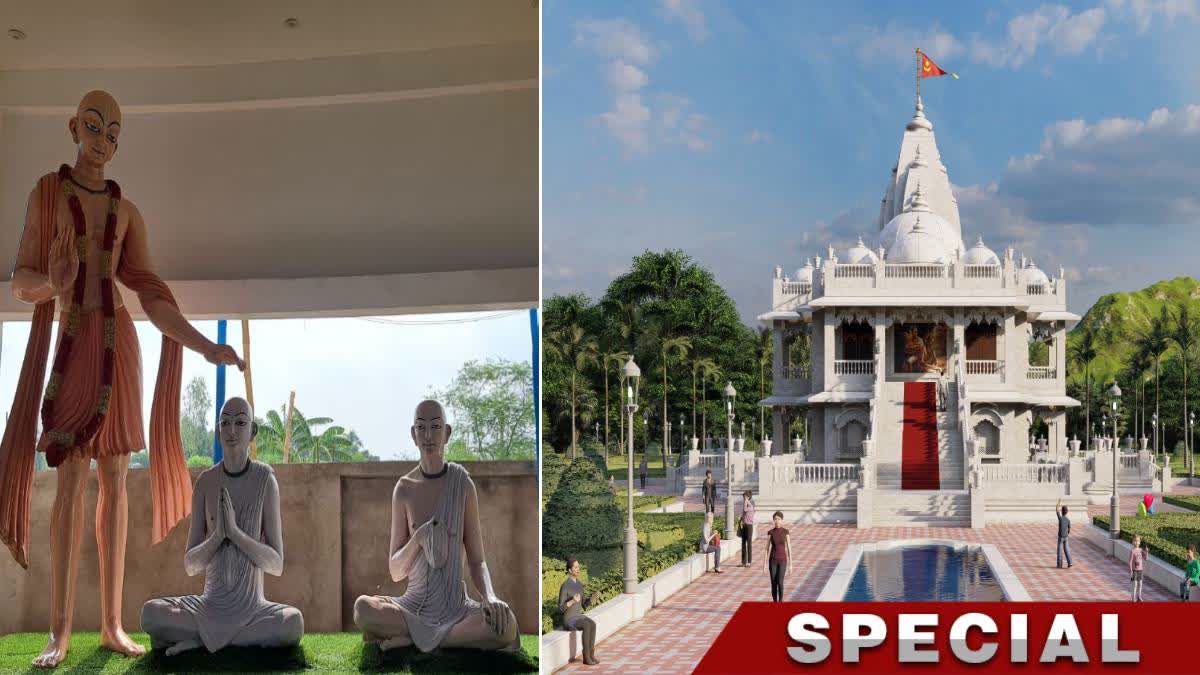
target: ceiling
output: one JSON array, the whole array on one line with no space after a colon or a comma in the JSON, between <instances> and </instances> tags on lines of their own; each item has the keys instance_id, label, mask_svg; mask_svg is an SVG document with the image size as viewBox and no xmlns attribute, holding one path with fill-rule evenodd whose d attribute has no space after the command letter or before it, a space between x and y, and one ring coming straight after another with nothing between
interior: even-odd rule
<instances>
[{"instance_id":1,"label":"ceiling","mask_svg":"<svg viewBox=\"0 0 1200 675\"><path fill-rule=\"evenodd\" d=\"M194 66L319 58L357 54L538 41L538 8L533 0L357 0L353 1L211 0L204 2L178 2L130 0L32 2L28 0L0 0L0 31L16 28L27 34L24 40L14 40L0 34L0 70L92 69ZM288 29L283 22L290 17L298 20L298 27Z\"/></svg>"},{"instance_id":2,"label":"ceiling","mask_svg":"<svg viewBox=\"0 0 1200 675\"><path fill-rule=\"evenodd\" d=\"M324 2L184 3L114 1L100 5L71 2L38 5L0 0L0 30L13 25L29 34L25 41L0 37L0 231L0 259L14 260L29 192L39 176L75 159L65 125L81 95L94 87L113 92L125 112L120 147L108 171L146 218L154 264L166 280L318 279L526 268L536 281L539 260L538 9L528 0L328 3ZM319 312L355 304L332 296ZM288 15L301 21L295 30L281 26Z\"/></svg>"}]
</instances>

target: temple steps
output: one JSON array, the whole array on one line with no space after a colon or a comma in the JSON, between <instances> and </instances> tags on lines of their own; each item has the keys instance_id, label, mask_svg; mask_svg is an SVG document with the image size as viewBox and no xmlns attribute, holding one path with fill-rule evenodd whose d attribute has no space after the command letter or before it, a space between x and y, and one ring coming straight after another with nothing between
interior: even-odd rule
<instances>
[{"instance_id":1,"label":"temple steps","mask_svg":"<svg viewBox=\"0 0 1200 675\"><path fill-rule=\"evenodd\" d=\"M965 490L910 490L886 489L882 487L873 494L872 511L872 524L876 526L887 526L970 527L970 496Z\"/></svg>"}]
</instances>

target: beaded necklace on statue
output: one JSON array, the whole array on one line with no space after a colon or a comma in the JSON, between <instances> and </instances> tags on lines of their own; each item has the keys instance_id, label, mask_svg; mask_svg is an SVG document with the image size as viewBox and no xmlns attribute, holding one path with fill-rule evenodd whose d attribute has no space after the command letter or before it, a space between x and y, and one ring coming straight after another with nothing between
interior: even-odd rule
<instances>
[{"instance_id":1,"label":"beaded necklace on statue","mask_svg":"<svg viewBox=\"0 0 1200 675\"><path fill-rule=\"evenodd\" d=\"M101 389L91 418L77 431L52 428L50 425L64 374L83 320L82 311L88 269L87 263L91 240L87 233L86 220L80 199L76 193L70 167L64 164L58 171L60 188L67 200L73 224L75 248L79 259L78 268L69 302L65 308L66 324L56 350L42 407L43 426L50 441L46 449L47 464L57 466L73 451L89 442L96 434L109 408L114 375L115 333L113 281L113 252L121 192L116 182L109 179L105 183L109 201L103 237L103 247L100 257L100 282L103 318L103 347Z\"/></svg>"}]
</instances>

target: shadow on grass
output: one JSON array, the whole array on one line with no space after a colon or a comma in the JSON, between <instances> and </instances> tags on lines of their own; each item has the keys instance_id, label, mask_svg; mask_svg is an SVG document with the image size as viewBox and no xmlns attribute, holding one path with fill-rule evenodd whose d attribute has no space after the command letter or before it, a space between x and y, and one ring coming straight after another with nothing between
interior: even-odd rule
<instances>
[{"instance_id":1,"label":"shadow on grass","mask_svg":"<svg viewBox=\"0 0 1200 675\"><path fill-rule=\"evenodd\" d=\"M102 672L109 661L115 658L125 658L108 649L101 647L95 647L90 652L86 653L78 663L74 663L64 668L62 664L54 672L66 673L74 675L96 673ZM25 672L30 673L46 673L52 671L31 667Z\"/></svg>"},{"instance_id":2,"label":"shadow on grass","mask_svg":"<svg viewBox=\"0 0 1200 675\"><path fill-rule=\"evenodd\" d=\"M273 648L236 647L230 646L212 654L202 648L191 650L169 657L161 650L153 650L140 660L136 668L130 671L135 673L146 672L211 672L215 673L230 672L269 673L304 671L308 666L303 647Z\"/></svg>"},{"instance_id":3,"label":"shadow on grass","mask_svg":"<svg viewBox=\"0 0 1200 675\"><path fill-rule=\"evenodd\" d=\"M360 672L458 673L522 673L537 672L538 663L523 652L511 653L465 649L438 649L429 653L424 653L414 647L399 648L382 652L376 644L364 644L361 649Z\"/></svg>"}]
</instances>

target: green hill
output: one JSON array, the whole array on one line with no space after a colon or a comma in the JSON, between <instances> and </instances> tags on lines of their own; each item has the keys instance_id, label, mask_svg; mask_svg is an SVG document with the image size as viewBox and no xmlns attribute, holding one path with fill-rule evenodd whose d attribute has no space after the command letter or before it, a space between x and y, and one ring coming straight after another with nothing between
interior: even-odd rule
<instances>
[{"instance_id":1,"label":"green hill","mask_svg":"<svg viewBox=\"0 0 1200 675\"><path fill-rule=\"evenodd\" d=\"M1092 365L1092 381L1109 382L1136 349L1136 336L1149 327L1151 319L1159 315L1164 306L1173 308L1186 301L1196 315L1200 316L1200 282L1190 277L1178 277L1173 279L1161 281L1139 291L1114 293L1103 296L1089 309L1080 322L1068 335L1068 345L1072 344L1085 327L1090 326L1098 331L1100 347L1098 356ZM1068 371L1068 382L1082 381L1082 369L1075 368ZM1174 354L1176 350L1172 348L1167 354Z\"/></svg>"}]
</instances>

